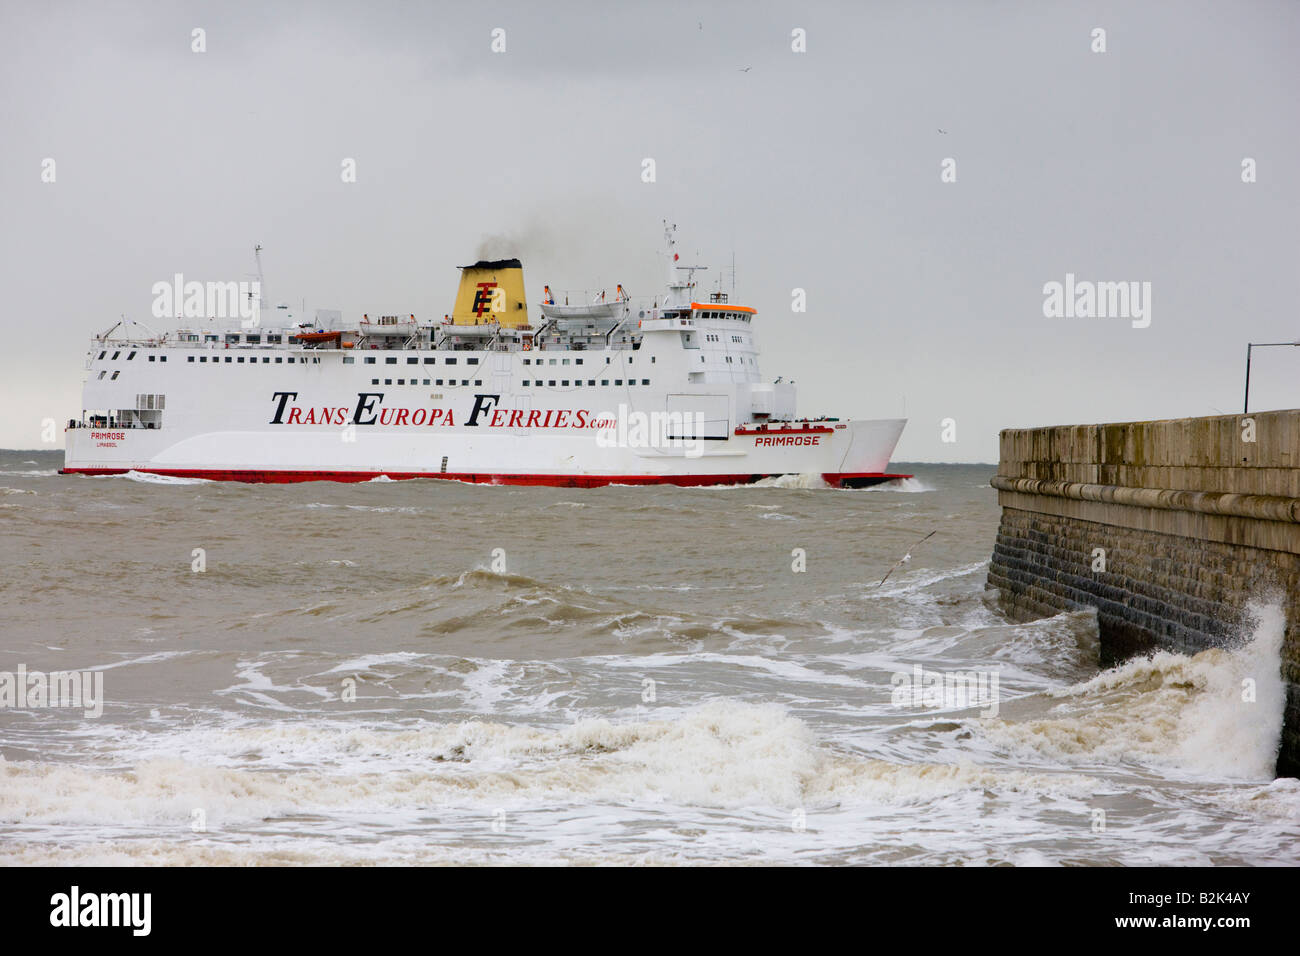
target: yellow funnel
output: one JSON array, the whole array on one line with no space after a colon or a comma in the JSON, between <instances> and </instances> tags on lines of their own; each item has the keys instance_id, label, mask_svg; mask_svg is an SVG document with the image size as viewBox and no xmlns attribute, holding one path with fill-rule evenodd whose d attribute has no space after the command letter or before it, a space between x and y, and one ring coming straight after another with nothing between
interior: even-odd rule
<instances>
[{"instance_id":1,"label":"yellow funnel","mask_svg":"<svg viewBox=\"0 0 1300 956\"><path fill-rule=\"evenodd\" d=\"M451 319L454 325L479 325L497 323L504 327L512 328L528 324L528 317L521 262L517 259L479 261L472 265L461 267L462 274Z\"/></svg>"}]
</instances>

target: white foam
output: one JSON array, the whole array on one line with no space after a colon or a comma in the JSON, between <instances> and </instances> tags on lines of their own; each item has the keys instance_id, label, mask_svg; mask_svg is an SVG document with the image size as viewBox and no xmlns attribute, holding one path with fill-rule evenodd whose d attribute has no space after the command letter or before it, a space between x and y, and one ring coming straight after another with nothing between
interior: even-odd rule
<instances>
[{"instance_id":1,"label":"white foam","mask_svg":"<svg viewBox=\"0 0 1300 956\"><path fill-rule=\"evenodd\" d=\"M1135 658L1083 682L1051 693L1060 702L1050 717L1017 721L997 720L980 728L995 743L1070 763L1122 763L1132 761L1179 769L1198 777L1221 779L1270 779L1273 775L1280 739L1286 689L1280 671L1280 655L1286 618L1280 604L1251 607L1257 621L1248 643L1233 649L1213 648L1191 656L1162 651L1147 658Z\"/></svg>"},{"instance_id":2,"label":"white foam","mask_svg":"<svg viewBox=\"0 0 1300 956\"><path fill-rule=\"evenodd\" d=\"M699 485L685 486L685 490L711 491L749 489L768 489L772 488L789 489L809 489L816 490L832 488L819 473L807 473L805 474L787 474L764 478L756 481L721 485Z\"/></svg>"},{"instance_id":3,"label":"white foam","mask_svg":"<svg viewBox=\"0 0 1300 956\"><path fill-rule=\"evenodd\" d=\"M326 673L350 673L369 670L375 667L387 664L407 664L419 659L425 655L415 652L392 652L372 654L350 659L329 669Z\"/></svg>"},{"instance_id":4,"label":"white foam","mask_svg":"<svg viewBox=\"0 0 1300 956\"><path fill-rule=\"evenodd\" d=\"M119 478L142 483L164 485L190 485L211 484L211 480L192 477L169 476L131 470L119 475L101 476L99 477Z\"/></svg>"},{"instance_id":5,"label":"white foam","mask_svg":"<svg viewBox=\"0 0 1300 956\"><path fill-rule=\"evenodd\" d=\"M753 483L750 487L761 488L810 489L825 489L831 487L820 474L794 474L782 475L771 478L765 478Z\"/></svg>"},{"instance_id":6,"label":"white foam","mask_svg":"<svg viewBox=\"0 0 1300 956\"><path fill-rule=\"evenodd\" d=\"M349 724L303 723L188 729L172 743L180 756L141 760L129 771L111 771L61 764L0 761L0 821L11 825L178 826L189 822L193 807L203 808L213 827L255 824L270 818L316 813L385 814L414 818L431 806L460 808L490 815L492 808L562 803L719 808L832 808L844 802L906 804L967 790L1033 791L1087 795L1097 783L1082 777L1003 771L969 765L899 764L826 749L803 722L774 706L721 702L658 718L621 722L586 718L554 730L484 721L422 724L419 728L378 730Z\"/></svg>"},{"instance_id":7,"label":"white foam","mask_svg":"<svg viewBox=\"0 0 1300 956\"><path fill-rule=\"evenodd\" d=\"M894 479L890 481L870 486L863 490L874 491L890 491L904 493L922 493L937 490L916 477L911 477L909 478Z\"/></svg>"},{"instance_id":8,"label":"white foam","mask_svg":"<svg viewBox=\"0 0 1300 956\"><path fill-rule=\"evenodd\" d=\"M1293 778L1279 778L1261 787L1235 788L1224 791L1217 796L1217 801L1232 810L1264 818L1284 819L1300 825L1300 780Z\"/></svg>"}]
</instances>

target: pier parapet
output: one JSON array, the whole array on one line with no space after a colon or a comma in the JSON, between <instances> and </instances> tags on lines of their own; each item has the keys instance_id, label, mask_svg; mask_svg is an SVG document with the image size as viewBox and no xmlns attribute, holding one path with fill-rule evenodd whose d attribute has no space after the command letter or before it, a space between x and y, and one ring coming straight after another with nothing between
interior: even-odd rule
<instances>
[{"instance_id":1,"label":"pier parapet","mask_svg":"<svg viewBox=\"0 0 1300 956\"><path fill-rule=\"evenodd\" d=\"M1003 430L1000 436L1000 464L994 480L1003 512L987 580L1011 618L1026 620L1090 606L1097 609L1104 664L1159 647L1189 653L1238 642L1250 627L1247 605L1253 601L1280 599L1286 618L1281 666L1288 697L1277 773L1300 777L1300 409L1237 415L1141 422Z\"/></svg>"}]
</instances>

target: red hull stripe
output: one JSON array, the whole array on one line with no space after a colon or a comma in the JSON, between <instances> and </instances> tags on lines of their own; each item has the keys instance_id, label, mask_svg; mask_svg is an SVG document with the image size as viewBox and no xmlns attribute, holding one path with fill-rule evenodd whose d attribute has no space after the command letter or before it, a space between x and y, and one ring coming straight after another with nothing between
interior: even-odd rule
<instances>
[{"instance_id":1,"label":"red hull stripe","mask_svg":"<svg viewBox=\"0 0 1300 956\"><path fill-rule=\"evenodd\" d=\"M133 469L139 472L174 477L254 483L288 483L312 481L363 482L382 476L395 480L422 479L444 479L483 484L566 487L599 487L612 484L698 486L746 484L781 475L747 474L717 475L632 475L628 476L578 475L377 472L373 471L312 471L195 469ZM859 487L912 477L908 475L876 473L822 474L827 483L836 487ZM59 474L113 475L126 474L128 469L98 468L64 468Z\"/></svg>"}]
</instances>

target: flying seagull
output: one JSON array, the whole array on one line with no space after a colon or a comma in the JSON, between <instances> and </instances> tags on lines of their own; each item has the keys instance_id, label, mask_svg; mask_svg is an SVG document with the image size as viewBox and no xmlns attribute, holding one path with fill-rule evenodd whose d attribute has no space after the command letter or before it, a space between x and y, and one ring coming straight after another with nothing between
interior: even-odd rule
<instances>
[{"instance_id":1,"label":"flying seagull","mask_svg":"<svg viewBox=\"0 0 1300 956\"><path fill-rule=\"evenodd\" d=\"M911 548L906 554L895 563L878 584L877 587L882 586L890 575L901 565L911 560ZM912 547L913 549L918 545L937 533L936 529L917 541Z\"/></svg>"},{"instance_id":2,"label":"flying seagull","mask_svg":"<svg viewBox=\"0 0 1300 956\"><path fill-rule=\"evenodd\" d=\"M746 67L739 70L737 71L742 72L748 72L753 68L751 67Z\"/></svg>"},{"instance_id":3,"label":"flying seagull","mask_svg":"<svg viewBox=\"0 0 1300 956\"><path fill-rule=\"evenodd\" d=\"M938 129L937 131L941 134L947 135L947 131L942 129Z\"/></svg>"}]
</instances>

